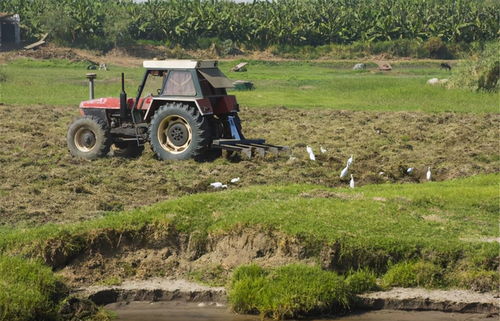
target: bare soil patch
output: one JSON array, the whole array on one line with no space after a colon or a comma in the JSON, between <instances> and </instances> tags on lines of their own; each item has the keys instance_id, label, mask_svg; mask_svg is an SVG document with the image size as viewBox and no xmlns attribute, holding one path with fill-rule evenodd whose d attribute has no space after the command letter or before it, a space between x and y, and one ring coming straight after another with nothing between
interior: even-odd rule
<instances>
[{"instance_id":1,"label":"bare soil patch","mask_svg":"<svg viewBox=\"0 0 500 321\"><path fill-rule=\"evenodd\" d=\"M107 211L125 210L192 193L211 191L210 183L215 181L228 182L231 178L240 177L240 181L229 188L253 185L300 183L320 184L329 187L348 187L348 179L340 179L339 174L349 156L354 154L354 162L351 171L358 185L384 183L424 182L427 166L431 166L434 179L439 181L485 173L499 172L498 140L499 114L459 114L449 113L431 114L412 112L367 112L312 110L299 110L283 108L244 109L240 112L246 137L267 139L271 143L290 146L294 161L285 157L235 161L221 158L212 162L198 163L193 161L175 162L158 161L148 147L138 160L111 156L95 161L77 160L67 152L66 137L67 126L78 114L77 107L31 106L17 106L1 105L0 112L2 123L0 130L0 224L63 222L85 220L102 215ZM318 161L309 161L305 145L313 146ZM406 173L408 167L416 168L411 176ZM320 145L329 150L322 155L319 151ZM335 194L324 197L342 197Z\"/></svg>"}]
</instances>

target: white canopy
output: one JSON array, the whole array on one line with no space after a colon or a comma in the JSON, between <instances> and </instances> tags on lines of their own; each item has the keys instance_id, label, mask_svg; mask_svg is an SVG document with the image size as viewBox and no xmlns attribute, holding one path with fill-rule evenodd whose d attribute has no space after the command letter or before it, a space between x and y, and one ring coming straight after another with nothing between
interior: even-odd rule
<instances>
[{"instance_id":1,"label":"white canopy","mask_svg":"<svg viewBox=\"0 0 500 321\"><path fill-rule=\"evenodd\" d=\"M166 69L183 69L204 68L213 68L217 67L217 61L206 61L184 60L150 60L148 61L144 61L143 64L144 68L153 70Z\"/></svg>"}]
</instances>

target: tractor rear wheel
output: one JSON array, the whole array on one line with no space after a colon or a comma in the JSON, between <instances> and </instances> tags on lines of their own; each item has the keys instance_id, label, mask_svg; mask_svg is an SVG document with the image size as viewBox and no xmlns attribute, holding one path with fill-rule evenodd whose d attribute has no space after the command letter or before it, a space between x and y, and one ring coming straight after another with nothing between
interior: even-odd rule
<instances>
[{"instance_id":1,"label":"tractor rear wheel","mask_svg":"<svg viewBox=\"0 0 500 321\"><path fill-rule=\"evenodd\" d=\"M71 124L68 130L67 137L67 143L70 153L77 157L91 160L106 156L110 150L111 142L108 125L100 118L92 116L85 116L79 119L78 119Z\"/></svg>"},{"instance_id":2,"label":"tractor rear wheel","mask_svg":"<svg viewBox=\"0 0 500 321\"><path fill-rule=\"evenodd\" d=\"M149 133L150 142L153 150L158 157L163 160L183 160L191 158L198 159L204 155L209 147L211 137L211 133L208 120L199 113L196 107L178 103L168 103L157 110L152 118Z\"/></svg>"}]
</instances>

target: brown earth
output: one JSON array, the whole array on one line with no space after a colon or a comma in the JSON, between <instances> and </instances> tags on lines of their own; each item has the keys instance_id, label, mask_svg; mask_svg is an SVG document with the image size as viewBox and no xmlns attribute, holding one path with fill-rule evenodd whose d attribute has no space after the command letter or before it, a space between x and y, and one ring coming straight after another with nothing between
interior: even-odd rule
<instances>
[{"instance_id":1,"label":"brown earth","mask_svg":"<svg viewBox=\"0 0 500 321\"><path fill-rule=\"evenodd\" d=\"M318 261L316 257L320 255L320 261L331 262L336 254L325 251L322 256L295 238L279 232L267 231L260 231L253 229L238 229L222 234L214 234L204 238L191 234L180 233L170 226L155 226L151 225L140 231L132 233L109 230L98 231L86 238L85 247L80 251L72 253L66 252L64 246L55 241L46 245L44 251L44 259L46 263L56 269L70 286L79 288L91 285L106 284L112 281L131 280L145 280L153 278L167 278L171 279L188 278L223 285L233 269L242 264L255 263L265 267L276 266L294 262L299 262L313 264Z\"/></svg>"},{"instance_id":2,"label":"brown earth","mask_svg":"<svg viewBox=\"0 0 500 321\"><path fill-rule=\"evenodd\" d=\"M284 108L243 108L241 116L246 137L267 139L271 143L290 146L292 156L237 161L220 158L212 162L198 163L194 161L164 162L157 160L148 147L139 159L127 159L115 156L93 161L74 159L66 149L66 127L79 113L74 107L0 105L0 147L0 224L40 224L48 222L65 222L85 220L102 215L106 211L125 210L192 193L211 191L210 182L227 182L236 176L242 179L230 189L256 185L299 183L310 183L333 187L345 187L349 182L338 177L349 155L354 154L354 163L351 168L357 184L423 182L427 166L432 166L433 178L439 181L485 173L499 172L500 161L498 153L500 114L462 114L448 113L430 114L415 112L367 112L316 110L300 110ZM312 146L318 161L309 161L305 146ZM415 167L414 175L405 174L408 167ZM320 145L328 150L324 155L319 152ZM326 192L325 197L336 197Z\"/></svg>"}]
</instances>

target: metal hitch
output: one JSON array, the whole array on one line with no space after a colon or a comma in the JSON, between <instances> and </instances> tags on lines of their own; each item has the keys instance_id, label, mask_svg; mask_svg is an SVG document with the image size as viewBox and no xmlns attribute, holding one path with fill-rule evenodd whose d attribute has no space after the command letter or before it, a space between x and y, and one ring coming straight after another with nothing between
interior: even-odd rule
<instances>
[{"instance_id":1,"label":"metal hitch","mask_svg":"<svg viewBox=\"0 0 500 321\"><path fill-rule=\"evenodd\" d=\"M252 158L254 156L264 156L269 153L277 155L289 151L289 148L285 146L278 146L265 143L265 140L261 139L250 140L248 139L220 139L212 141L212 148L216 148L240 153L248 158Z\"/></svg>"}]
</instances>

